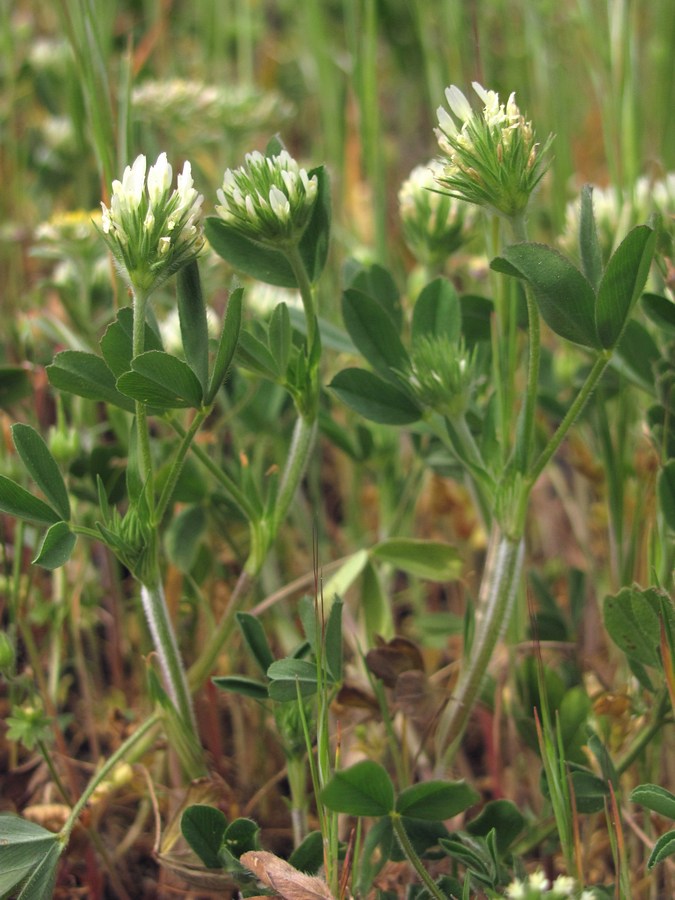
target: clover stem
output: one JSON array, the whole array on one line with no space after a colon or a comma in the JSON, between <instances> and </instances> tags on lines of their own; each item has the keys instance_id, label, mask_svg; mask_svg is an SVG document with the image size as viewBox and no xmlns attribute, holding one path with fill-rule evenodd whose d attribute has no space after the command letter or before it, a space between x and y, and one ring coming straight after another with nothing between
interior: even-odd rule
<instances>
[{"instance_id":1,"label":"clover stem","mask_svg":"<svg viewBox=\"0 0 675 900\"><path fill-rule=\"evenodd\" d=\"M524 553L524 543L522 538L504 534L495 521L490 534L486 564L476 605L474 636L470 647L465 650L458 682L440 717L435 739L437 767L441 769L451 762L459 746L478 696L495 647L502 636L510 620L519 585Z\"/></svg>"},{"instance_id":2,"label":"clover stem","mask_svg":"<svg viewBox=\"0 0 675 900\"><path fill-rule=\"evenodd\" d=\"M400 814L396 812L391 812L390 817L395 835L403 851L432 897L436 898L436 900L446 900L446 897L436 884L422 863L409 838L402 823Z\"/></svg>"}]
</instances>

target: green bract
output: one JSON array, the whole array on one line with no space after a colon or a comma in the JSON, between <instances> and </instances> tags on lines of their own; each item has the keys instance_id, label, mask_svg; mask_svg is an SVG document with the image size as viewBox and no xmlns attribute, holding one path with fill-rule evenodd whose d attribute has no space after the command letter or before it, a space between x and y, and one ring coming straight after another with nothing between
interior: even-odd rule
<instances>
[{"instance_id":1,"label":"green bract","mask_svg":"<svg viewBox=\"0 0 675 900\"><path fill-rule=\"evenodd\" d=\"M197 256L203 245L203 236L199 216L203 198L193 186L190 163L186 161L182 173L178 175L176 188L171 192L172 170L165 153L161 153L154 166L149 169L146 183L146 157L139 155L131 167L127 166L121 181L113 181L110 208L102 204L102 229L104 238L114 257L123 276L134 290L141 290L147 294Z\"/></svg>"},{"instance_id":2,"label":"green bract","mask_svg":"<svg viewBox=\"0 0 675 900\"><path fill-rule=\"evenodd\" d=\"M487 208L509 217L517 216L523 212L534 189L543 176L548 166L547 151L553 138L549 137L541 150L536 142L531 122L526 120L515 102L515 93L510 95L506 105L499 102L499 95L482 87L479 83L473 81L473 88L484 104L482 115L476 115L464 94L454 84L445 90L446 99L453 114L461 123L461 127L442 106L437 111L439 125L436 134L445 162L442 173L436 177L437 184L450 195Z\"/></svg>"}]
</instances>

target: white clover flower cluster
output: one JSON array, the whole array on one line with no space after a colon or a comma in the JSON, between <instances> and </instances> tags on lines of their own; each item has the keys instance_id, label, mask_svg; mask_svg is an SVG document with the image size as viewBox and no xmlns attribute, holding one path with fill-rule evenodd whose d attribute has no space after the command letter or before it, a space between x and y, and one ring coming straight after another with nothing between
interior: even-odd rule
<instances>
[{"instance_id":1,"label":"white clover flower cluster","mask_svg":"<svg viewBox=\"0 0 675 900\"><path fill-rule=\"evenodd\" d=\"M249 237L267 243L298 242L312 214L318 190L318 180L316 175L311 176L283 149L279 155L268 157L256 151L245 156L245 165L234 170L225 170L222 188L217 191L219 203L215 210L225 222L234 226Z\"/></svg>"},{"instance_id":2,"label":"white clover flower cluster","mask_svg":"<svg viewBox=\"0 0 675 900\"><path fill-rule=\"evenodd\" d=\"M443 164L437 160L431 160L427 165L415 167L401 186L398 196L399 210L405 241L411 251L420 262L431 265L441 263L469 239L476 219L475 207L440 191L436 179L443 174Z\"/></svg>"},{"instance_id":3,"label":"white clover flower cluster","mask_svg":"<svg viewBox=\"0 0 675 900\"><path fill-rule=\"evenodd\" d=\"M577 892L575 879L569 876L560 875L551 883L544 873L538 870L531 874L524 880L515 879L505 890L505 896L511 900L557 900L575 897ZM583 891L580 896L580 900L593 900L594 895L592 891Z\"/></svg>"},{"instance_id":4,"label":"white clover flower cluster","mask_svg":"<svg viewBox=\"0 0 675 900\"><path fill-rule=\"evenodd\" d=\"M550 137L541 151L535 139L532 123L526 119L515 102L515 93L511 93L506 103L501 103L497 92L486 89L477 82L473 82L473 89L483 103L482 114L476 114L467 98L457 86L451 85L445 90L445 96L452 115L442 106L437 109L438 127L435 134L444 157L444 169L436 181L452 195L508 216L518 215L524 210L532 192L545 173L547 166L545 154L550 144Z\"/></svg>"},{"instance_id":5,"label":"white clover flower cluster","mask_svg":"<svg viewBox=\"0 0 675 900\"><path fill-rule=\"evenodd\" d=\"M190 135L193 140L195 133L210 138L222 138L223 129L247 133L265 129L271 130L271 123L280 121L290 115L290 106L275 92L270 91L262 93L252 88L243 86L225 87L192 80L174 78L165 80L147 80L135 87L132 93L132 104L137 113L149 121L165 127L168 121L175 128L185 127L190 129Z\"/></svg>"},{"instance_id":6,"label":"white clover flower cluster","mask_svg":"<svg viewBox=\"0 0 675 900\"><path fill-rule=\"evenodd\" d=\"M132 165L126 167L121 181L113 180L110 207L102 203L102 231L107 243L129 283L134 288L149 291L198 255L203 243L200 213L203 197L194 188L190 163L186 161L182 171L177 177L177 187L171 191L173 171L165 153L161 153L146 175L146 157L139 155Z\"/></svg>"}]
</instances>

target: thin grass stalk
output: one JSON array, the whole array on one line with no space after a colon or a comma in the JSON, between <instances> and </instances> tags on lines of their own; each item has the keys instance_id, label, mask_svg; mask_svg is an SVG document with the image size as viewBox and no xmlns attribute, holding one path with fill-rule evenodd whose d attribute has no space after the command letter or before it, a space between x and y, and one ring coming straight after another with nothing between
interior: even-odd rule
<instances>
[{"instance_id":1,"label":"thin grass stalk","mask_svg":"<svg viewBox=\"0 0 675 900\"><path fill-rule=\"evenodd\" d=\"M372 192L373 224L377 259L383 266L387 264L389 246L386 209L386 166L382 151L383 140L378 92L378 70L377 65L378 43L378 21L376 0L360 0L359 4L351 0L344 0L343 5L348 28L351 49L355 62L361 145L366 176Z\"/></svg>"},{"instance_id":2,"label":"thin grass stalk","mask_svg":"<svg viewBox=\"0 0 675 900\"><path fill-rule=\"evenodd\" d=\"M91 129L92 137L103 185L110 185L115 173L114 149L117 145L114 132L114 119L106 64L100 32L100 15L91 0L60 0L59 9L62 23L75 57Z\"/></svg>"}]
</instances>

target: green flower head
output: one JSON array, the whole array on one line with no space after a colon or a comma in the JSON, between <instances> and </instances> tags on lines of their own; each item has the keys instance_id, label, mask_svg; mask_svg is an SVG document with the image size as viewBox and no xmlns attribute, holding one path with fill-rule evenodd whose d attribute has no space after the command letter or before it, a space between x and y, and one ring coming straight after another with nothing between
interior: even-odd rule
<instances>
[{"instance_id":1,"label":"green flower head","mask_svg":"<svg viewBox=\"0 0 675 900\"><path fill-rule=\"evenodd\" d=\"M154 166L150 167L146 177L146 157L139 155L131 167L127 166L121 181L113 181L110 209L102 203L102 226L103 236L117 263L121 273L132 288L148 293L197 256L204 244L199 212L204 198L193 187L190 163L186 161L181 174L177 178L177 187L171 191L173 172L165 153L161 153Z\"/></svg>"},{"instance_id":2,"label":"green flower head","mask_svg":"<svg viewBox=\"0 0 675 900\"><path fill-rule=\"evenodd\" d=\"M217 191L219 203L215 210L223 220L249 238L270 245L297 243L302 235L311 217L318 191L318 180L315 174L311 176L283 149L277 156L265 156L257 151L246 155L244 165L234 170L229 169L225 171L222 188Z\"/></svg>"},{"instance_id":3,"label":"green flower head","mask_svg":"<svg viewBox=\"0 0 675 900\"><path fill-rule=\"evenodd\" d=\"M545 173L549 163L548 152L552 139L548 138L542 149L536 141L532 123L525 118L516 104L514 92L510 95L506 104L500 103L499 95L474 82L472 87L484 104L482 114L476 114L464 94L454 85L447 88L445 94L452 115L442 106L437 112L439 126L436 133L443 156L443 171L436 179L439 186L451 195L509 217L517 216L523 212L533 191Z\"/></svg>"},{"instance_id":4,"label":"green flower head","mask_svg":"<svg viewBox=\"0 0 675 900\"><path fill-rule=\"evenodd\" d=\"M410 368L405 375L417 398L423 406L447 417L452 421L463 415L468 408L476 385L476 356L474 351L468 351L462 341L455 343L442 336L421 338L413 343Z\"/></svg>"}]
</instances>

